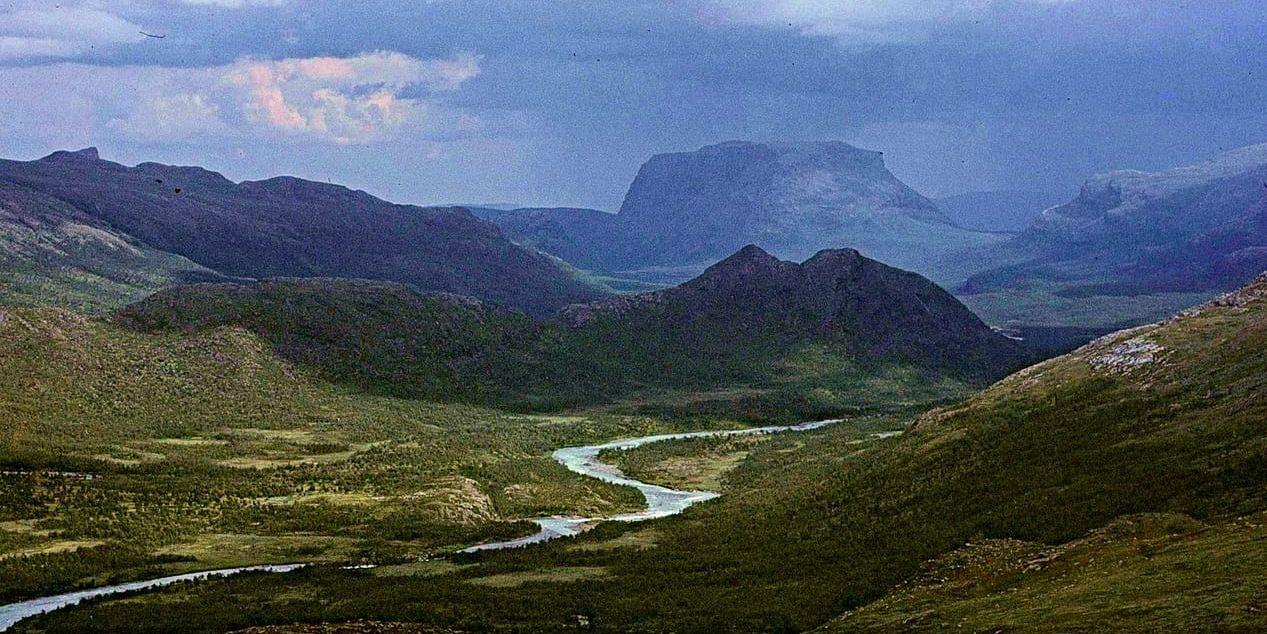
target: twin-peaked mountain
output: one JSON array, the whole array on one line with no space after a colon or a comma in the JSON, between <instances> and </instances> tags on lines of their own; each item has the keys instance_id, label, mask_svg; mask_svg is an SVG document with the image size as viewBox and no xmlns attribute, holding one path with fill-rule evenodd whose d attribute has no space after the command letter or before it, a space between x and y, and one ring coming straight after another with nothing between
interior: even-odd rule
<instances>
[{"instance_id":1,"label":"twin-peaked mountain","mask_svg":"<svg viewBox=\"0 0 1267 634\"><path fill-rule=\"evenodd\" d=\"M400 282L420 289L473 295L542 316L566 304L593 299L602 294L556 261L508 241L495 226L480 220L461 208L430 208L393 204L345 187L287 177L236 183L206 169L146 163L130 167L100 159L93 148L77 152L58 152L33 162L0 161L0 185L8 192L33 192L81 216L87 225L119 236L124 242L181 257L226 276L257 278L281 276L325 276L371 278ZM21 216L27 207L14 205L9 212Z\"/></svg>"},{"instance_id":2,"label":"twin-peaked mountain","mask_svg":"<svg viewBox=\"0 0 1267 634\"><path fill-rule=\"evenodd\" d=\"M860 149L841 142L761 143L735 141L708 146L696 151L655 155L644 164L631 185L618 214L572 209L528 209L489 215L514 239L554 254L584 269L619 272L645 272L675 268L694 274L746 244L756 244L780 257L801 260L825 248L853 248L884 262L941 278L953 273L942 268L943 257L956 251L999 241L1002 237L957 227L934 203L901 182L886 168L881 153Z\"/></svg>"},{"instance_id":3,"label":"twin-peaked mountain","mask_svg":"<svg viewBox=\"0 0 1267 634\"><path fill-rule=\"evenodd\" d=\"M141 330L195 330L225 326L245 327L270 342L278 354L335 380L393 394L521 407L546 408L626 399L670 389L707 391L736 387L751 388L737 409L778 409L818 388L820 402L798 404L798 409L830 409L845 392L862 388L900 391L954 382L965 386L996 378L1025 360L1017 344L991 330L951 296L923 277L877 263L849 250L823 252L800 264L782 261L750 245L681 287L566 307L555 320L541 321L458 296L419 293L402 285L354 280L290 279L247 284L200 284L165 290L116 314L117 321Z\"/></svg>"}]
</instances>

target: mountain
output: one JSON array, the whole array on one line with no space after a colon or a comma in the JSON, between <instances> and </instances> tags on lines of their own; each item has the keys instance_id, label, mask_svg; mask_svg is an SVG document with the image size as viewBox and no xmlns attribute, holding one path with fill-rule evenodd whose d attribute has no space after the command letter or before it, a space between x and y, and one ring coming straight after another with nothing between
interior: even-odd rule
<instances>
[{"instance_id":1,"label":"mountain","mask_svg":"<svg viewBox=\"0 0 1267 634\"><path fill-rule=\"evenodd\" d=\"M194 331L223 326L245 327L270 342L277 354L323 373L327 378L390 394L536 408L619 401L668 389L703 391L739 386L758 390L742 404L758 417L786 408L815 410L858 400L863 384L882 392L896 385L916 391L968 385L999 376L1026 358L1016 344L990 330L952 297L922 277L871 261L852 251L824 251L802 264L781 261L751 245L680 287L566 307L555 320L537 323L504 310L453 296L427 295L395 284L346 280L268 280L254 284L203 284L166 290L117 312L116 320L140 331ZM839 393L810 403L804 395L829 384Z\"/></svg>"},{"instance_id":2,"label":"mountain","mask_svg":"<svg viewBox=\"0 0 1267 634\"><path fill-rule=\"evenodd\" d=\"M683 281L746 244L756 244L781 257L802 260L823 249L850 247L885 262L944 280L962 280L968 272L945 267L947 254L996 242L1003 237L959 228L932 202L898 180L884 165L881 153L859 149L841 142L763 143L736 141L703 147L697 151L655 155L641 167L616 215L588 210L554 210L518 211L489 216L515 240L563 251L555 254L580 268L648 279Z\"/></svg>"},{"instance_id":3,"label":"mountain","mask_svg":"<svg viewBox=\"0 0 1267 634\"><path fill-rule=\"evenodd\" d=\"M198 284L166 289L114 313L114 321L136 330L198 332L225 326L245 327L270 344L280 357L320 371L327 380L355 384L362 389L446 401L509 402L523 397L537 379L532 373L539 363L533 355L541 327L523 314L456 295L420 292L398 283L366 280L323 278L275 278L248 284Z\"/></svg>"},{"instance_id":4,"label":"mountain","mask_svg":"<svg viewBox=\"0 0 1267 634\"><path fill-rule=\"evenodd\" d=\"M935 200L938 206L955 225L977 231L1019 233L1028 227L1045 210L1064 201L1061 195L1048 192L1024 190L1003 190L965 193Z\"/></svg>"},{"instance_id":5,"label":"mountain","mask_svg":"<svg viewBox=\"0 0 1267 634\"><path fill-rule=\"evenodd\" d=\"M224 277L183 257L152 248L58 199L18 185L0 182L0 303L23 306L64 306L87 312L100 312L135 301L160 288L183 283Z\"/></svg>"},{"instance_id":6,"label":"mountain","mask_svg":"<svg viewBox=\"0 0 1267 634\"><path fill-rule=\"evenodd\" d=\"M1118 171L1091 177L1074 200L1047 210L1017 238L999 247L1002 257L1015 257L1016 261L972 277L963 287L966 294L1044 283L1057 286L1061 295L1135 295L1164 292L1214 292L1238 287L1267 266L1267 143L1231 151L1201 164L1158 172Z\"/></svg>"},{"instance_id":7,"label":"mountain","mask_svg":"<svg viewBox=\"0 0 1267 634\"><path fill-rule=\"evenodd\" d=\"M206 169L143 163L132 168L100 159L94 148L75 152L60 152L30 162L0 161L0 181L20 185L59 200L102 223L130 235L151 248L177 254L224 274L241 277L310 276L357 277L398 281L421 289L463 293L523 309L534 314L546 314L568 303L593 299L602 294L550 259L509 242L494 225L478 220L463 208L425 208L388 203L361 191L288 177L236 183Z\"/></svg>"},{"instance_id":8,"label":"mountain","mask_svg":"<svg viewBox=\"0 0 1267 634\"><path fill-rule=\"evenodd\" d=\"M648 357L677 353L715 365L716 349L748 348L765 344L774 352L786 351L808 342L830 345L852 359L906 363L921 367L942 369L977 378L988 377L1024 358L1018 346L994 332L952 296L922 276L876 262L851 249L823 250L800 264L780 260L755 245L748 245L692 280L674 288L639 295L619 296L586 305L566 307L559 317L576 329L602 332L601 339L610 340L614 330L632 335L620 348L647 351Z\"/></svg>"}]
</instances>

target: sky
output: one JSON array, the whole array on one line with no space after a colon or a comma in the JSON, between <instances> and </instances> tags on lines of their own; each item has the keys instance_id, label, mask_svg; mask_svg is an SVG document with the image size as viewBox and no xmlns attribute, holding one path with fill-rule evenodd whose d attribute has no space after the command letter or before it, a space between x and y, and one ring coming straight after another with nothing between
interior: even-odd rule
<instances>
[{"instance_id":1,"label":"sky","mask_svg":"<svg viewBox=\"0 0 1267 634\"><path fill-rule=\"evenodd\" d=\"M450 0L0 0L0 158L32 159L58 149L97 146L104 158L130 164L147 161L202 165L240 181L287 174L356 187L396 202L427 204L454 202L586 206L615 211L640 165L654 153L684 151L727 140L840 140L884 152L889 168L907 183L931 197L997 188L1074 193L1087 175L1112 169L1158 169L1197 161L1227 149L1267 141L1267 5L1258 0L728 0L537 2Z\"/></svg>"}]
</instances>

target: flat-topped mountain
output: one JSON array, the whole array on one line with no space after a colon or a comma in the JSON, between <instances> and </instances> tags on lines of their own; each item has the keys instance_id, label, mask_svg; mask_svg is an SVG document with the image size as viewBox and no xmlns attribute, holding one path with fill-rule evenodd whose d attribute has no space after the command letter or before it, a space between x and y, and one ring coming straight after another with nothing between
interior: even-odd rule
<instances>
[{"instance_id":1,"label":"flat-topped mountain","mask_svg":"<svg viewBox=\"0 0 1267 634\"><path fill-rule=\"evenodd\" d=\"M751 403L753 409L784 407L789 396L836 384L853 399L862 385L879 390L945 388L945 380L967 386L1002 376L1026 358L1017 344L991 330L948 294L922 277L874 262L853 251L825 251L801 264L781 261L751 245L680 287L566 307L554 321L536 322L514 312L448 295L423 294L398 284L352 280L312 279L268 280L252 284L204 284L168 289L118 312L115 319L135 329L154 331L241 326L268 340L279 355L321 372L330 379L392 394L538 408L621 400L649 390L757 387L766 395Z\"/></svg>"},{"instance_id":2,"label":"flat-topped mountain","mask_svg":"<svg viewBox=\"0 0 1267 634\"><path fill-rule=\"evenodd\" d=\"M596 298L602 294L550 259L508 241L495 226L475 218L464 208L427 208L395 204L340 186L288 177L236 183L206 169L146 163L130 167L100 159L95 149L59 153L30 162L0 161L0 182L14 183L56 199L154 249L176 254L224 274L243 277L308 276L357 277L397 281L425 290L457 292L516 307L538 315L549 313L563 305Z\"/></svg>"},{"instance_id":3,"label":"flat-topped mountain","mask_svg":"<svg viewBox=\"0 0 1267 634\"><path fill-rule=\"evenodd\" d=\"M879 260L939 277L954 274L940 267L945 254L997 241L1002 237L959 228L932 202L897 179L885 166L881 153L860 149L841 142L767 143L736 141L707 146L696 151L655 155L644 164L631 185L618 214L551 210L505 212L491 217L514 238L546 249L559 248L557 255L582 268L605 271L643 271L676 267L695 273L746 244L756 244L780 257L802 260L825 248L853 248Z\"/></svg>"}]
</instances>

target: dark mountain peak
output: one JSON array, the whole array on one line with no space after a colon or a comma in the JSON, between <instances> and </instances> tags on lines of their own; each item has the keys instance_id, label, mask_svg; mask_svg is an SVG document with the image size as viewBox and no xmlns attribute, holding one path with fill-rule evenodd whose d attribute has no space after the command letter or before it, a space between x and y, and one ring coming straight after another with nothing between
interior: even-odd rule
<instances>
[{"instance_id":1,"label":"dark mountain peak","mask_svg":"<svg viewBox=\"0 0 1267 634\"><path fill-rule=\"evenodd\" d=\"M713 347L763 345L788 351L802 344L821 343L835 346L859 359L897 361L979 377L997 376L1001 370L1014 367L1026 357L1018 344L994 332L954 297L922 276L877 262L852 249L824 249L802 263L781 260L755 245L748 245L705 271L702 275L677 287L649 293L619 296L590 304L567 307L558 319L573 328L603 328L622 323L656 341L672 341L672 346L692 350Z\"/></svg>"},{"instance_id":2,"label":"dark mountain peak","mask_svg":"<svg viewBox=\"0 0 1267 634\"><path fill-rule=\"evenodd\" d=\"M730 256L717 263L714 267L726 266L743 265L749 263L774 263L779 261L779 260L755 244L748 244Z\"/></svg>"},{"instance_id":3,"label":"dark mountain peak","mask_svg":"<svg viewBox=\"0 0 1267 634\"><path fill-rule=\"evenodd\" d=\"M748 244L730 256L709 267L698 277L682 286L746 285L752 285L794 273L799 265L781 260L755 245Z\"/></svg>"},{"instance_id":4,"label":"dark mountain peak","mask_svg":"<svg viewBox=\"0 0 1267 634\"><path fill-rule=\"evenodd\" d=\"M40 159L42 161L53 161L70 159L87 160L100 160L98 148L90 146L82 149L73 151L65 150L56 151Z\"/></svg>"},{"instance_id":5,"label":"dark mountain peak","mask_svg":"<svg viewBox=\"0 0 1267 634\"><path fill-rule=\"evenodd\" d=\"M850 248L825 249L818 252L803 263L802 267L808 270L837 269L853 269L868 259L857 250Z\"/></svg>"}]
</instances>

